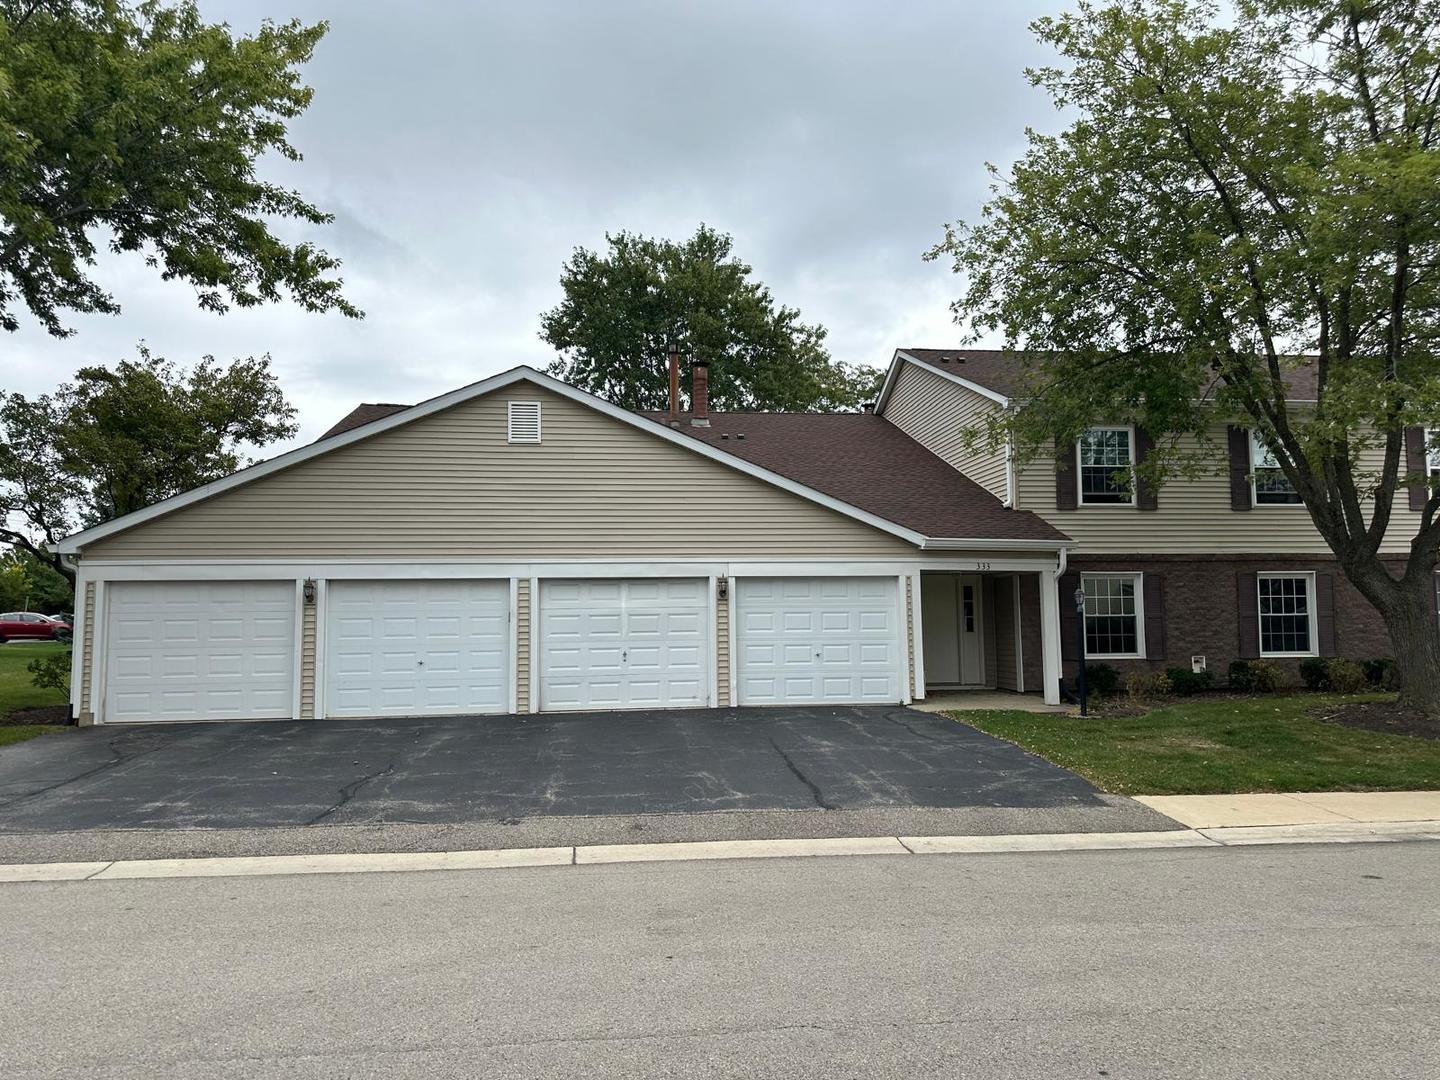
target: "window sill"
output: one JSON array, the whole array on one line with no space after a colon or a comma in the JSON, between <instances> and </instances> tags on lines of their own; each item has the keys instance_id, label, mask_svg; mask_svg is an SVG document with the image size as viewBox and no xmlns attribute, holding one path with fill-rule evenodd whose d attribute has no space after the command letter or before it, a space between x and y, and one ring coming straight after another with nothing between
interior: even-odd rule
<instances>
[{"instance_id":1,"label":"window sill","mask_svg":"<svg viewBox=\"0 0 1440 1080\"><path fill-rule=\"evenodd\" d=\"M1312 651L1306 652L1261 653L1258 659L1289 659L1294 658L1298 659L1318 657L1319 653Z\"/></svg>"},{"instance_id":2,"label":"window sill","mask_svg":"<svg viewBox=\"0 0 1440 1080\"><path fill-rule=\"evenodd\" d=\"M1087 652L1085 658L1087 662L1091 660L1143 660L1147 658L1142 654L1095 654Z\"/></svg>"}]
</instances>

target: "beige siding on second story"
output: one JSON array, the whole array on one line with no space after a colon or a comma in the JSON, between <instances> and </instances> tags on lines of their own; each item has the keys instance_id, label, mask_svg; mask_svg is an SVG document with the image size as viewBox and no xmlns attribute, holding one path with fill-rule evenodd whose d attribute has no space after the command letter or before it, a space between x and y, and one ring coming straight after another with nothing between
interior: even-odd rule
<instances>
[{"instance_id":1,"label":"beige siding on second story","mask_svg":"<svg viewBox=\"0 0 1440 1080\"><path fill-rule=\"evenodd\" d=\"M1258 505L1246 511L1232 510L1225 452L1225 432L1222 427L1214 433L1218 467L1213 473L1190 479L1178 478L1168 481L1158 493L1158 510L1142 511L1130 506L1090 506L1067 511L1056 510L1056 481L1053 458L1046 456L1027 463L1017 477L1017 507L1035 512L1079 542L1077 553L1195 554L1216 553L1328 553L1329 549L1314 527L1305 508L1298 505ZM1418 526L1419 514L1409 510L1403 492L1397 500L1384 551L1404 553ZM1200 446L1194 438L1182 441L1181 448L1194 451ZM1380 455L1375 453L1371 465L1378 470Z\"/></svg>"},{"instance_id":2,"label":"beige siding on second story","mask_svg":"<svg viewBox=\"0 0 1440 1080\"><path fill-rule=\"evenodd\" d=\"M1003 500L1008 498L1005 449L987 450L981 442L973 449L967 448L967 432L981 431L984 419L1001 407L996 402L938 374L912 363L903 361L883 410L884 417L960 472Z\"/></svg>"}]
</instances>

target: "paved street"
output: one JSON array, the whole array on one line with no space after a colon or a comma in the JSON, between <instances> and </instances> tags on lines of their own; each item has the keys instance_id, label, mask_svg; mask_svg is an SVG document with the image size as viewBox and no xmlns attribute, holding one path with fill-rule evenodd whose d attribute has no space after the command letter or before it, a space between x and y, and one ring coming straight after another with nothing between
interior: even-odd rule
<instances>
[{"instance_id":1,"label":"paved street","mask_svg":"<svg viewBox=\"0 0 1440 1080\"><path fill-rule=\"evenodd\" d=\"M1436 969L1440 956L1440 842L1024 855L841 858L459 872L1 885L0 1075L10 1078L368 1078L570 1077L1001 1078L1412 1078L1440 1074Z\"/></svg>"}]
</instances>

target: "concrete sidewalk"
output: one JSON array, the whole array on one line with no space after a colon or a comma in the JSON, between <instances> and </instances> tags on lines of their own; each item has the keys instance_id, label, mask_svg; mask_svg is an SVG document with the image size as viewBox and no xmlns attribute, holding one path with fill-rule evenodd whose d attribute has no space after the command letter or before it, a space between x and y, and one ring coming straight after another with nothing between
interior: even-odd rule
<instances>
[{"instance_id":1,"label":"concrete sidewalk","mask_svg":"<svg viewBox=\"0 0 1440 1080\"><path fill-rule=\"evenodd\" d=\"M1134 800L1193 829L1350 823L1387 824L1421 821L1440 821L1440 791L1277 793L1167 796L1136 796Z\"/></svg>"}]
</instances>

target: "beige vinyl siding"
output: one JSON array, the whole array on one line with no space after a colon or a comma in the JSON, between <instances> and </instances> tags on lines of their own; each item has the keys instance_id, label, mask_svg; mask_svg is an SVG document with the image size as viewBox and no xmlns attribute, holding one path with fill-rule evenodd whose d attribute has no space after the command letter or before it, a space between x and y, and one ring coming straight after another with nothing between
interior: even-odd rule
<instances>
[{"instance_id":1,"label":"beige vinyl siding","mask_svg":"<svg viewBox=\"0 0 1440 1080\"><path fill-rule=\"evenodd\" d=\"M913 546L887 534L532 384L519 383L305 462L87 546L86 558L391 556L408 558L670 556L674 555L880 557L915 554ZM514 399L542 403L542 442L536 446L507 444L507 401Z\"/></svg>"},{"instance_id":2,"label":"beige vinyl siding","mask_svg":"<svg viewBox=\"0 0 1440 1080\"><path fill-rule=\"evenodd\" d=\"M313 719L315 715L317 624L316 604L302 603L300 658L300 719Z\"/></svg>"},{"instance_id":3,"label":"beige vinyl siding","mask_svg":"<svg viewBox=\"0 0 1440 1080\"><path fill-rule=\"evenodd\" d=\"M1017 582L1015 577L990 578L993 619L993 634L994 664L992 679L998 689L1016 690L1018 686L1018 673L1016 647L1016 620Z\"/></svg>"},{"instance_id":4,"label":"beige vinyl siding","mask_svg":"<svg viewBox=\"0 0 1440 1080\"><path fill-rule=\"evenodd\" d=\"M911 687L910 697L923 696L924 687L919 685L916 663L914 605L913 587L914 577L906 575L904 579L905 619L906 641L908 660L909 679Z\"/></svg>"},{"instance_id":5,"label":"beige vinyl siding","mask_svg":"<svg viewBox=\"0 0 1440 1080\"><path fill-rule=\"evenodd\" d=\"M939 457L1002 500L1007 499L1006 455L1003 447L989 451L982 440L972 450L966 447L966 433L982 431L983 419L1001 408L998 403L920 366L905 362L897 375L884 407L883 416Z\"/></svg>"},{"instance_id":6,"label":"beige vinyl siding","mask_svg":"<svg viewBox=\"0 0 1440 1080\"><path fill-rule=\"evenodd\" d=\"M83 628L80 646L81 650L79 712L81 716L93 713L91 702L91 690L93 682L96 597L96 585L92 582L86 584L83 601Z\"/></svg>"},{"instance_id":7,"label":"beige vinyl siding","mask_svg":"<svg viewBox=\"0 0 1440 1080\"><path fill-rule=\"evenodd\" d=\"M998 652L997 617L997 584L1001 584L1004 580L986 576L981 579L983 613L982 622L983 666L983 683L988 688L995 688L997 684Z\"/></svg>"},{"instance_id":8,"label":"beige vinyl siding","mask_svg":"<svg viewBox=\"0 0 1440 1080\"><path fill-rule=\"evenodd\" d=\"M1017 477L1018 507L1037 513L1078 542L1081 553L1165 554L1266 553L1330 553L1303 506L1256 506L1247 511L1231 510L1225 429L1215 429L1216 471L1211 475L1169 481L1159 490L1157 511L1142 511L1130 506L1089 506L1070 511L1056 511L1056 484L1053 457L1047 456L1026 464ZM1403 491L1396 501L1390 529L1382 551L1405 553L1418 527L1420 514L1409 510ZM1378 451L1368 455L1367 465L1378 471L1384 454ZM1192 437L1181 441L1182 449L1197 450L1200 442Z\"/></svg>"},{"instance_id":9,"label":"beige vinyl siding","mask_svg":"<svg viewBox=\"0 0 1440 1080\"><path fill-rule=\"evenodd\" d=\"M730 706L730 642L729 638L730 616L730 601L727 590L726 599L716 599L716 662L718 699L716 703L720 708Z\"/></svg>"},{"instance_id":10,"label":"beige vinyl siding","mask_svg":"<svg viewBox=\"0 0 1440 1080\"><path fill-rule=\"evenodd\" d=\"M529 698L530 684L531 581L523 578L516 581L516 667L517 711L522 714L531 711Z\"/></svg>"}]
</instances>

